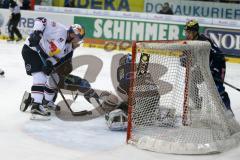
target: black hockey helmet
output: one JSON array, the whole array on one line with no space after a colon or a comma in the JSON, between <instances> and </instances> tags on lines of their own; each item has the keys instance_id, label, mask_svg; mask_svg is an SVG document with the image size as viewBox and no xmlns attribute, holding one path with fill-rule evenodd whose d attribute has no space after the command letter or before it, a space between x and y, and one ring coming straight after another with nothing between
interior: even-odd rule
<instances>
[{"instance_id":1,"label":"black hockey helmet","mask_svg":"<svg viewBox=\"0 0 240 160\"><path fill-rule=\"evenodd\" d=\"M199 25L198 21L193 19L194 20L191 20L187 21L184 29L190 31L197 31L198 33L199 29Z\"/></svg>"}]
</instances>

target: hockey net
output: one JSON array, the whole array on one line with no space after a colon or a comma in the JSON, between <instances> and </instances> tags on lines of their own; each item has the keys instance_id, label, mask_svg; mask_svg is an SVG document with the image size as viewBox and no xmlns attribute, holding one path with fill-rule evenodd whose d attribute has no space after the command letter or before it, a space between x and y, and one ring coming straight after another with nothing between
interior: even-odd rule
<instances>
[{"instance_id":1,"label":"hockey net","mask_svg":"<svg viewBox=\"0 0 240 160\"><path fill-rule=\"evenodd\" d=\"M231 148L237 145L240 139L240 127L237 121L233 117L229 115L219 95L211 74L209 67L209 61L210 45L208 42L196 41L161 41L149 42L138 42L133 44L132 55L132 64L131 68L132 72L129 96L129 104L127 142L135 145L140 148L153 151L166 153L185 154L204 154L220 152Z\"/></svg>"}]
</instances>

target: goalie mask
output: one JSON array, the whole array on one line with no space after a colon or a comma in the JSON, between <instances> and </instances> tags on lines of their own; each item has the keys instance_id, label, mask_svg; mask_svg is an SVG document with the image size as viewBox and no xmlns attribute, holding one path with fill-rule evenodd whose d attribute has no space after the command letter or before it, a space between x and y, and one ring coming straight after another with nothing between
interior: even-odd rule
<instances>
[{"instance_id":1,"label":"goalie mask","mask_svg":"<svg viewBox=\"0 0 240 160\"><path fill-rule=\"evenodd\" d=\"M123 131L127 129L127 115L120 109L116 109L105 115L105 118L107 122L106 122L109 129L113 131Z\"/></svg>"}]
</instances>

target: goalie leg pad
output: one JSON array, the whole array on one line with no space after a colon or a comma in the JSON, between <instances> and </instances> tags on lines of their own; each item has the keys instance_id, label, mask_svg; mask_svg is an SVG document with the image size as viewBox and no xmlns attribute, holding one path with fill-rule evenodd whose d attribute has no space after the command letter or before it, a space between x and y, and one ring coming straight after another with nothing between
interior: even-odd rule
<instances>
[{"instance_id":1,"label":"goalie leg pad","mask_svg":"<svg viewBox=\"0 0 240 160\"><path fill-rule=\"evenodd\" d=\"M102 104L102 107L105 112L108 113L114 110L118 105L118 98L114 95L111 94L111 95L105 97L105 98Z\"/></svg>"},{"instance_id":2,"label":"goalie leg pad","mask_svg":"<svg viewBox=\"0 0 240 160\"><path fill-rule=\"evenodd\" d=\"M77 76L73 75L69 74L71 75L69 75L66 77L65 77L64 81L64 85L65 87L62 88L67 88L66 86L71 86L73 87L71 90L74 90L73 88L77 89L82 93L84 93L88 91L91 87L90 83L85 79L83 79Z\"/></svg>"},{"instance_id":3,"label":"goalie leg pad","mask_svg":"<svg viewBox=\"0 0 240 160\"><path fill-rule=\"evenodd\" d=\"M100 105L99 97L97 93L96 93L94 89L87 89L89 90L84 93L84 97L89 103L93 103L91 102L91 98L94 98L96 102Z\"/></svg>"}]
</instances>

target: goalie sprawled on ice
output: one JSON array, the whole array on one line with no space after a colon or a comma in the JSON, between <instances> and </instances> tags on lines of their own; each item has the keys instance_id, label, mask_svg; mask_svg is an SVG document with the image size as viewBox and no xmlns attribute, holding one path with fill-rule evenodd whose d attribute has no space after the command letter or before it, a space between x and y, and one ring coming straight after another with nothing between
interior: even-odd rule
<instances>
[{"instance_id":1,"label":"goalie sprawled on ice","mask_svg":"<svg viewBox=\"0 0 240 160\"><path fill-rule=\"evenodd\" d=\"M161 110L159 110L159 100L161 95L165 94L171 90L172 90L172 85L168 83L159 80L159 76L167 71L166 67L158 64L151 64L151 67L158 65L157 67L161 67L162 69L156 72L154 76L148 73L149 61L149 55L145 54L142 54L139 62L137 65L137 75L136 82L139 86L136 90L134 102L137 99L146 101L150 104L147 111L141 111L141 108L145 109L139 105L140 112L145 113L141 117L137 116L135 120L137 123L142 121L142 119L146 119L144 120L150 123L146 124L147 125L170 126L174 126L176 120L175 114L175 110L171 109L172 108L161 107ZM128 108L128 97L130 85L131 73L131 60L132 58L130 54L121 57L117 69L117 76L118 84L117 89L118 95L122 98L123 102L118 105L116 105L116 109L106 114L105 117L108 126L110 130L127 130ZM153 121L151 117L156 114L158 115L158 120ZM160 91L158 86L164 86L166 87L164 91Z\"/></svg>"}]
</instances>

